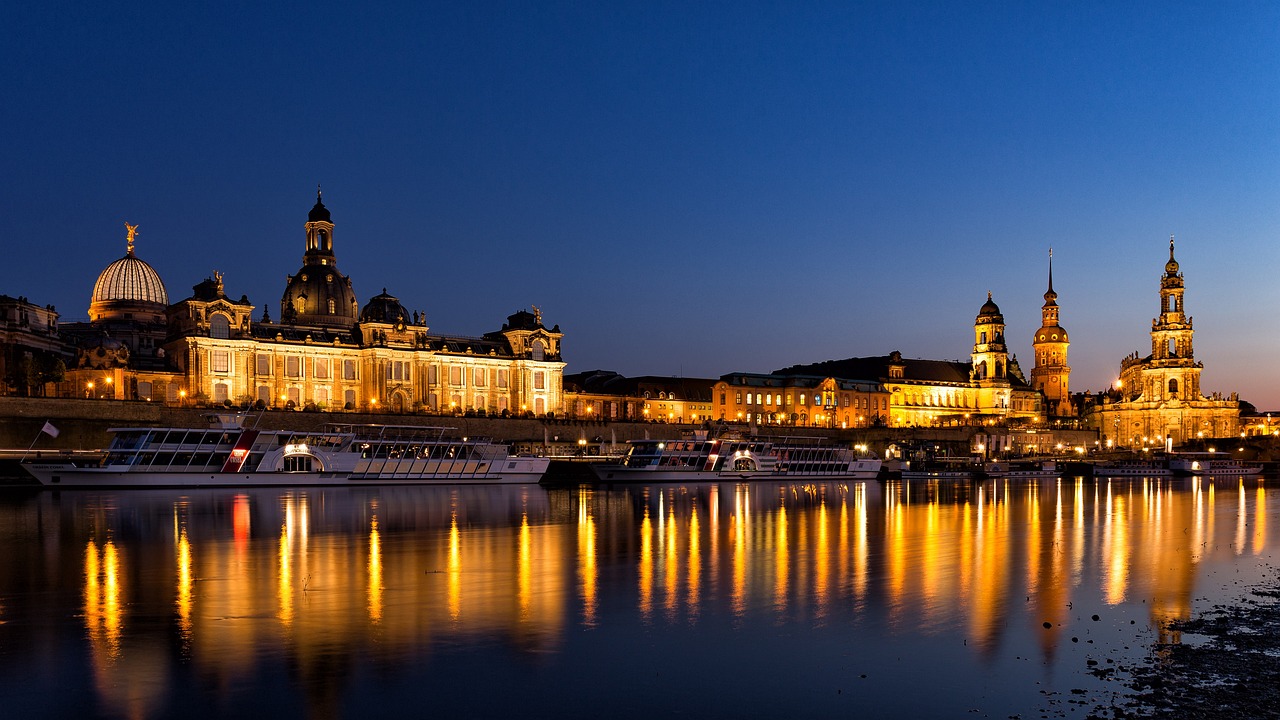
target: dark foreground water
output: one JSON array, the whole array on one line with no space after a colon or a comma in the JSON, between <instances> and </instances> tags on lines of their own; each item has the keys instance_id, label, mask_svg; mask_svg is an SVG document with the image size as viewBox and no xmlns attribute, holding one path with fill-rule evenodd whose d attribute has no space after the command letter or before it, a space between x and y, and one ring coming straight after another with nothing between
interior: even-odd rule
<instances>
[{"instance_id":1,"label":"dark foreground water","mask_svg":"<svg viewBox=\"0 0 1280 720\"><path fill-rule=\"evenodd\" d=\"M617 717L1078 717L1120 688L1088 672L1150 653L1154 642L1175 640L1160 625L1236 597L1267 574L1280 532L1275 492L1258 480L1091 481L1064 479L963 484L734 484L553 490L518 486L262 490L9 492L0 496L0 713L6 717Z\"/></svg>"}]
</instances>

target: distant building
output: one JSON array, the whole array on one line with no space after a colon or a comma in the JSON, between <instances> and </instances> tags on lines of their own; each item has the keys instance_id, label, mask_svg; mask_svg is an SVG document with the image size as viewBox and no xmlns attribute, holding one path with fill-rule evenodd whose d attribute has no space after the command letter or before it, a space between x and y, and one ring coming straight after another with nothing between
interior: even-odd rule
<instances>
[{"instance_id":1,"label":"distant building","mask_svg":"<svg viewBox=\"0 0 1280 720\"><path fill-rule=\"evenodd\" d=\"M565 400L565 413L568 417L581 420L646 421L695 424L704 422L712 417L712 386L714 381L709 379L647 376L629 378L612 371L594 370L564 376Z\"/></svg>"},{"instance_id":2,"label":"distant building","mask_svg":"<svg viewBox=\"0 0 1280 720\"><path fill-rule=\"evenodd\" d=\"M1088 410L1086 421L1099 432L1108 443L1128 447L1176 445L1198 438L1236 436L1240 430L1240 404L1235 393L1225 398L1217 394L1207 397L1201 393L1200 376L1204 364L1194 359L1192 318L1186 314L1184 302L1184 277L1174 256L1174 239L1170 237L1169 257L1160 284L1160 313L1152 322L1150 355L1141 358L1136 352L1122 360L1119 381L1109 392L1102 394Z\"/></svg>"},{"instance_id":3,"label":"distant building","mask_svg":"<svg viewBox=\"0 0 1280 720\"><path fill-rule=\"evenodd\" d=\"M733 373L723 376L712 389L715 419L733 422L747 422L759 425L781 424L812 427L849 428L886 424L889 413L889 394L880 382L842 379L829 376L797 374L785 371L772 374Z\"/></svg>"},{"instance_id":4,"label":"distant building","mask_svg":"<svg viewBox=\"0 0 1280 720\"><path fill-rule=\"evenodd\" d=\"M39 306L22 297L15 298L0 294L0 386L6 394L27 395L44 395L47 384L61 381L65 373L66 347L60 336L58 325L59 315L52 306Z\"/></svg>"},{"instance_id":5,"label":"distant building","mask_svg":"<svg viewBox=\"0 0 1280 720\"><path fill-rule=\"evenodd\" d=\"M1043 418L1042 394L1028 384L1016 360L1006 350L1004 316L989 294L974 322L974 343L970 362L906 359L897 350L886 356L860 357L795 366L775 371L774 376L813 376L878 383L883 385L887 407L866 409L868 418L880 415L886 424L893 426L927 426L939 424L977 424L1013 421L1032 422ZM872 402L881 395L868 394L867 401Z\"/></svg>"}]
</instances>

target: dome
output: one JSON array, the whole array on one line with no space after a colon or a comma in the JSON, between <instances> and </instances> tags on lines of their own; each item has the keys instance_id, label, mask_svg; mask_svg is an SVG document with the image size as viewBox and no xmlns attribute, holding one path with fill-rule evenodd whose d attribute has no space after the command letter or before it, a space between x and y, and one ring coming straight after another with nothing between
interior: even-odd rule
<instances>
[{"instance_id":1,"label":"dome","mask_svg":"<svg viewBox=\"0 0 1280 720\"><path fill-rule=\"evenodd\" d=\"M981 307L978 317L979 319L992 317L997 318L1001 318L1001 312L998 306L994 303L990 292L989 291L987 300Z\"/></svg>"},{"instance_id":2,"label":"dome","mask_svg":"<svg viewBox=\"0 0 1280 720\"><path fill-rule=\"evenodd\" d=\"M305 265L294 275L290 276L281 303L282 321L306 325L328 325L348 327L356 320L357 303L350 278L339 273L335 266Z\"/></svg>"},{"instance_id":3,"label":"dome","mask_svg":"<svg viewBox=\"0 0 1280 720\"><path fill-rule=\"evenodd\" d=\"M134 256L130 247L130 252L124 257L113 262L104 269L96 281L91 299L93 303L122 301L154 303L167 306L167 292L158 274L148 263Z\"/></svg>"},{"instance_id":4,"label":"dome","mask_svg":"<svg viewBox=\"0 0 1280 720\"><path fill-rule=\"evenodd\" d=\"M397 298L388 294L384 288L381 294L372 298L360 313L360 322L372 322L392 324L410 324L410 315L399 302Z\"/></svg>"}]
</instances>

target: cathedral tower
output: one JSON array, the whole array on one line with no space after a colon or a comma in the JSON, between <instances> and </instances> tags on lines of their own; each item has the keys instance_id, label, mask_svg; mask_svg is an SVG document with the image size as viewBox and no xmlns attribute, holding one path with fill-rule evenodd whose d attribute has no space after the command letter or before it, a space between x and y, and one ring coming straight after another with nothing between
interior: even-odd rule
<instances>
[{"instance_id":1,"label":"cathedral tower","mask_svg":"<svg viewBox=\"0 0 1280 720\"><path fill-rule=\"evenodd\" d=\"M983 384L1000 383L1007 383L1008 354L1004 336L1005 325L1003 316L999 308L993 301L989 291L987 300L980 309L974 325L975 341L972 356L973 378Z\"/></svg>"},{"instance_id":2,"label":"cathedral tower","mask_svg":"<svg viewBox=\"0 0 1280 720\"><path fill-rule=\"evenodd\" d=\"M1067 364L1067 353L1069 345L1068 333L1059 324L1059 310L1052 282L1052 250L1050 250L1049 260L1048 289L1044 296L1045 302L1042 307L1042 327L1036 331L1033 341L1035 364L1031 373L1032 386L1043 394L1046 400L1046 411L1049 416L1068 416L1074 414L1070 401L1069 384L1070 368Z\"/></svg>"},{"instance_id":3,"label":"cathedral tower","mask_svg":"<svg viewBox=\"0 0 1280 720\"><path fill-rule=\"evenodd\" d=\"M1148 373L1142 391L1144 397L1149 400L1200 398L1199 377L1201 368L1194 358L1193 347L1193 320L1184 312L1184 279L1174 255L1174 237L1170 236L1170 254L1160 284L1160 314L1152 322L1151 338L1152 344L1151 369L1162 371L1157 374Z\"/></svg>"}]
</instances>

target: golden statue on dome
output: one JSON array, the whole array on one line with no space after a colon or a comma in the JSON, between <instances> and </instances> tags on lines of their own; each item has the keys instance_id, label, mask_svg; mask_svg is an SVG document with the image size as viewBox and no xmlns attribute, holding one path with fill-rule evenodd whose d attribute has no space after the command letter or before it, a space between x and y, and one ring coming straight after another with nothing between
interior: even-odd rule
<instances>
[{"instance_id":1,"label":"golden statue on dome","mask_svg":"<svg viewBox=\"0 0 1280 720\"><path fill-rule=\"evenodd\" d=\"M126 220L125 225L127 232L127 255L134 255L134 247L135 237L138 225L130 225Z\"/></svg>"}]
</instances>

